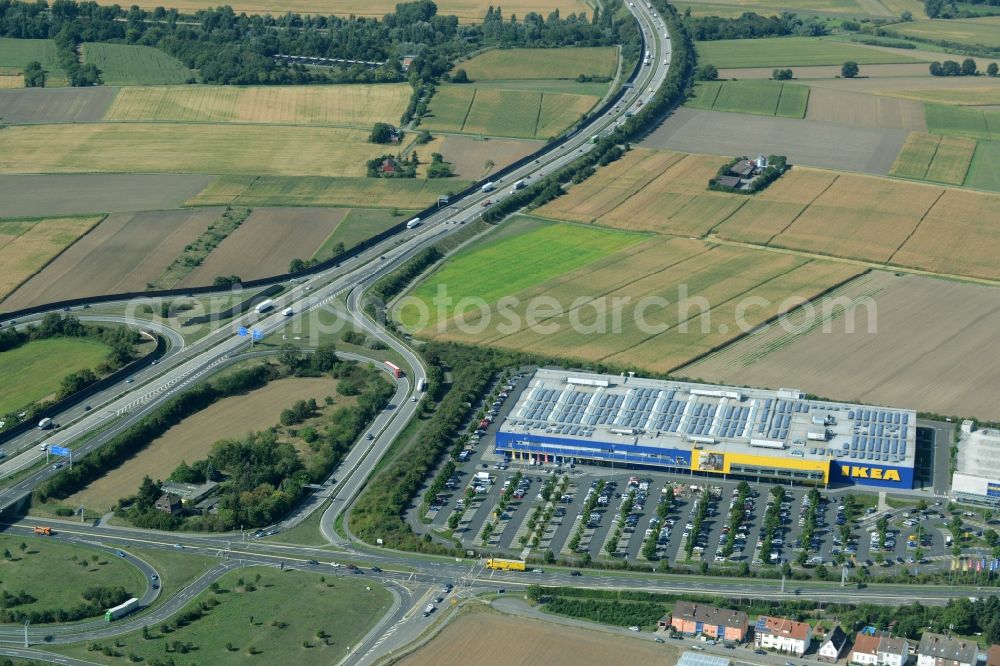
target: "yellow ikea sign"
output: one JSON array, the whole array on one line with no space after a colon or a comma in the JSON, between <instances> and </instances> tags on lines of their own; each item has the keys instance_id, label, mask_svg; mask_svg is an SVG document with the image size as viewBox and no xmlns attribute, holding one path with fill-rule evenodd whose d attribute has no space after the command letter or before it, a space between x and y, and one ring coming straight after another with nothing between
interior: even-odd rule
<instances>
[{"instance_id":1,"label":"yellow ikea sign","mask_svg":"<svg viewBox=\"0 0 1000 666\"><path fill-rule=\"evenodd\" d=\"M841 465L842 476L854 478L865 478L879 480L900 482L901 481L898 470L865 467L849 465Z\"/></svg>"}]
</instances>

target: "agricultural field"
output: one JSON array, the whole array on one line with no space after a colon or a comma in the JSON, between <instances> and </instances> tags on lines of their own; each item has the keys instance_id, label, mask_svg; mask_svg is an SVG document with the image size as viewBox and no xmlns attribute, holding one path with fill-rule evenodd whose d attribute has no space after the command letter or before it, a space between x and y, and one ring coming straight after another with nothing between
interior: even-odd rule
<instances>
[{"instance_id":1,"label":"agricultural field","mask_svg":"<svg viewBox=\"0 0 1000 666\"><path fill-rule=\"evenodd\" d=\"M380 0L376 2L366 2L362 0L239 0L231 5L236 13L281 15L292 12L308 15L331 15L368 17L382 19L385 14L393 12L397 3L393 0ZM516 14L519 18L532 11L545 16L557 8L564 14L591 11L591 6L581 1L573 0L554 0L548 3L537 0L515 0L503 6L504 16ZM462 23L480 23L491 5L487 0L443 0L437 4L438 8L437 14L441 16L456 15ZM218 3L213 0L174 0L170 6L184 13L193 13L203 9L218 7ZM156 0L143 0L137 4L146 9L152 10L158 6ZM99 4L113 4L108 0Z\"/></svg>"},{"instance_id":2,"label":"agricultural field","mask_svg":"<svg viewBox=\"0 0 1000 666\"><path fill-rule=\"evenodd\" d=\"M479 180L486 177L489 173L505 166L540 149L544 144L537 140L513 139L448 134L435 136L430 143L415 148L424 162L418 168L418 176L422 175L422 171L427 163L426 158L434 152L441 153L452 166L456 178Z\"/></svg>"},{"instance_id":3,"label":"agricultural field","mask_svg":"<svg viewBox=\"0 0 1000 666\"><path fill-rule=\"evenodd\" d=\"M809 94L808 107L805 117L807 120L826 123L833 123L855 128L902 129L913 131L926 131L927 127L923 105L919 101L816 87L811 87Z\"/></svg>"},{"instance_id":4,"label":"agricultural field","mask_svg":"<svg viewBox=\"0 0 1000 666\"><path fill-rule=\"evenodd\" d=\"M1000 43L1000 16L963 19L929 19L923 18L908 22L893 24L890 29L905 35L933 40L945 40L955 42L973 47L980 45L993 47Z\"/></svg>"},{"instance_id":5,"label":"agricultural field","mask_svg":"<svg viewBox=\"0 0 1000 666\"><path fill-rule=\"evenodd\" d=\"M965 181L977 144L975 140L962 137L942 137L928 134L912 133L899 156L891 174L897 176L939 182L961 186Z\"/></svg>"},{"instance_id":6,"label":"agricultural field","mask_svg":"<svg viewBox=\"0 0 1000 666\"><path fill-rule=\"evenodd\" d=\"M24 283L0 305L0 309L11 310L77 297L144 290L148 282L158 277L175 258L179 257L185 246L200 236L223 212L219 209L196 209L132 213L111 214L93 229Z\"/></svg>"},{"instance_id":7,"label":"agricultural field","mask_svg":"<svg viewBox=\"0 0 1000 666\"><path fill-rule=\"evenodd\" d=\"M57 85L66 83L65 74L58 65L56 46L53 40L37 39L19 39L0 37L0 73L4 74L21 73L26 65L32 61L39 61L50 75L47 85Z\"/></svg>"},{"instance_id":8,"label":"agricultural field","mask_svg":"<svg viewBox=\"0 0 1000 666\"><path fill-rule=\"evenodd\" d=\"M206 591L195 597L185 611L207 602L210 606L203 617L168 633L161 632L158 624L150 627L150 639L144 639L139 631L124 634L116 641L107 641L121 655L132 654L150 664L162 658L168 645L178 642L189 645L197 663L240 666L257 657L263 664L294 663L304 666L325 665L337 662L346 654L345 647L356 645L392 605L392 597L384 587L364 576L344 577L322 576L319 572L279 570L273 567L249 567L230 572L221 578L219 592ZM83 660L95 659L84 643L56 648L61 653Z\"/></svg>"},{"instance_id":9,"label":"agricultural field","mask_svg":"<svg viewBox=\"0 0 1000 666\"><path fill-rule=\"evenodd\" d=\"M0 174L0 218L76 215L99 212L121 212L143 210L156 210L179 207L189 198L194 196L211 182L211 176L188 174L47 174L43 175L25 174L8 175Z\"/></svg>"},{"instance_id":10,"label":"agricultural field","mask_svg":"<svg viewBox=\"0 0 1000 666\"><path fill-rule=\"evenodd\" d=\"M928 131L935 134L961 136L990 140L1000 140L1000 111L990 111L979 109L958 107L948 105L927 103L925 107Z\"/></svg>"},{"instance_id":11,"label":"agricultural field","mask_svg":"<svg viewBox=\"0 0 1000 666\"><path fill-rule=\"evenodd\" d=\"M74 608L86 602L81 595L88 587L123 587L130 593L139 597L146 588L146 582L140 570L126 561L102 550L65 543L50 538L10 534L0 537L0 551L8 551L12 558L0 560L0 591L13 595L23 591L35 598L34 602L16 606L18 610L29 612Z\"/></svg>"},{"instance_id":12,"label":"agricultural field","mask_svg":"<svg viewBox=\"0 0 1000 666\"><path fill-rule=\"evenodd\" d=\"M282 274L288 271L292 259L310 259L342 221L348 210L333 208L300 208L256 208L247 219L207 256L204 261L181 281L180 287L208 285L219 275L238 275L247 280Z\"/></svg>"},{"instance_id":13,"label":"agricultural field","mask_svg":"<svg viewBox=\"0 0 1000 666\"><path fill-rule=\"evenodd\" d=\"M829 306L816 307L812 316L794 312L786 322L755 333L713 355L680 370L683 375L713 381L775 388L792 385L829 398L871 404L893 404L941 414L960 414L993 421L1000 417L996 401L990 398L1000 390L996 330L1000 323L1000 292L995 288L916 276L902 276L876 271L851 282L830 296Z\"/></svg>"},{"instance_id":14,"label":"agricultural field","mask_svg":"<svg viewBox=\"0 0 1000 666\"><path fill-rule=\"evenodd\" d=\"M964 185L979 189L1000 192L1000 141L979 141Z\"/></svg>"},{"instance_id":15,"label":"agricultural field","mask_svg":"<svg viewBox=\"0 0 1000 666\"><path fill-rule=\"evenodd\" d=\"M421 336L643 367L663 373L733 338L740 330L788 308L789 299L809 297L858 273L858 269L834 263L740 248L720 247L696 240L616 233L629 244L594 243L604 230L523 218L463 250L430 276L397 308L397 317ZM445 289L454 304L467 296L482 304L441 315L431 300ZM762 300L745 313L738 305L739 299L752 295Z\"/></svg>"},{"instance_id":16,"label":"agricultural field","mask_svg":"<svg viewBox=\"0 0 1000 666\"><path fill-rule=\"evenodd\" d=\"M415 206L424 207L434 203L442 195L460 191L470 184L468 180L446 179L425 180L421 179L373 179L362 177L335 178L310 176L294 177L223 175L211 181L199 192L188 199L186 204L192 206L208 206L227 205L251 207L270 206L309 206L411 208Z\"/></svg>"},{"instance_id":17,"label":"agricultural field","mask_svg":"<svg viewBox=\"0 0 1000 666\"><path fill-rule=\"evenodd\" d=\"M497 49L488 51L456 65L454 69L464 69L471 81L538 79L548 80L575 79L580 75L595 76L610 79L614 76L617 65L617 49L613 47L581 47L575 48L540 49Z\"/></svg>"},{"instance_id":18,"label":"agricultural field","mask_svg":"<svg viewBox=\"0 0 1000 666\"><path fill-rule=\"evenodd\" d=\"M110 348L94 340L60 337L33 341L0 353L0 375L7 378L17 377L17 381L5 381L0 384L0 414L5 414L52 395L58 390L62 378L67 374L88 368L94 369L106 358Z\"/></svg>"},{"instance_id":19,"label":"agricultural field","mask_svg":"<svg viewBox=\"0 0 1000 666\"><path fill-rule=\"evenodd\" d=\"M370 130L373 122L397 124L407 105L411 90L407 83L370 85L274 86L180 86L126 87L119 91L105 117L105 121L150 122L202 122L267 123L346 126Z\"/></svg>"},{"instance_id":20,"label":"agricultural field","mask_svg":"<svg viewBox=\"0 0 1000 666\"><path fill-rule=\"evenodd\" d=\"M664 152L639 151L635 159L621 160L607 167L607 173L600 179L592 178L571 189L569 193L539 209L537 215L560 220L593 223L627 230L655 232L687 236L701 236L729 217L748 201L745 196L707 191L707 183L716 173L722 162L715 158Z\"/></svg>"},{"instance_id":21,"label":"agricultural field","mask_svg":"<svg viewBox=\"0 0 1000 666\"><path fill-rule=\"evenodd\" d=\"M805 116L810 91L807 86L776 81L721 81L698 83L695 88L695 96L687 102L687 106L711 110L795 118L801 118Z\"/></svg>"},{"instance_id":22,"label":"agricultural field","mask_svg":"<svg viewBox=\"0 0 1000 666\"><path fill-rule=\"evenodd\" d=\"M786 155L790 164L883 175L889 172L907 136L906 130L848 126L802 119L744 115L735 123L732 114L679 107L640 143L644 147L690 153L715 154L726 160L735 155L755 155L762 151L771 154Z\"/></svg>"},{"instance_id":23,"label":"agricultural field","mask_svg":"<svg viewBox=\"0 0 1000 666\"><path fill-rule=\"evenodd\" d=\"M186 67L178 60L156 48L147 46L103 43L84 43L82 47L83 63L94 64L101 71L101 80L108 85L142 85L181 84L194 79L194 73Z\"/></svg>"},{"instance_id":24,"label":"agricultural field","mask_svg":"<svg viewBox=\"0 0 1000 666\"><path fill-rule=\"evenodd\" d=\"M441 86L430 102L430 115L422 122L421 127L433 131L455 132L471 134L545 139L560 134L587 112L600 100L597 96L527 90L516 90L497 88L478 88L474 86L453 84Z\"/></svg>"},{"instance_id":25,"label":"agricultural field","mask_svg":"<svg viewBox=\"0 0 1000 666\"><path fill-rule=\"evenodd\" d=\"M683 14L689 7L693 16L715 16L737 18L745 12L752 11L762 16L778 15L786 11L793 11L799 14L808 14L829 15L834 17L848 15L855 17L867 15L880 18L897 17L904 11L910 11L914 16L923 11L923 5L917 0L798 0L794 3L784 3L767 0L698 0L694 2L681 2L677 4L678 11Z\"/></svg>"},{"instance_id":26,"label":"agricultural field","mask_svg":"<svg viewBox=\"0 0 1000 666\"><path fill-rule=\"evenodd\" d=\"M19 219L0 219L0 266L4 267L0 280L0 301L4 301L20 285L33 276L68 247L102 220L102 216L83 217Z\"/></svg>"},{"instance_id":27,"label":"agricultural field","mask_svg":"<svg viewBox=\"0 0 1000 666\"><path fill-rule=\"evenodd\" d=\"M98 86L86 88L24 88L0 92L0 116L6 124L35 124L85 122L99 122L108 110L118 91L113 87Z\"/></svg>"},{"instance_id":28,"label":"agricultural field","mask_svg":"<svg viewBox=\"0 0 1000 666\"><path fill-rule=\"evenodd\" d=\"M0 89L22 89L24 86L24 80L22 74L12 73L0 73Z\"/></svg>"},{"instance_id":29,"label":"agricultural field","mask_svg":"<svg viewBox=\"0 0 1000 666\"><path fill-rule=\"evenodd\" d=\"M333 248L339 244L349 249L370 238L388 229L405 221L414 211L403 211L397 210L395 216L391 210L379 209L351 209L346 212L346 216L337 224L333 231L323 242L310 258L322 260L330 258Z\"/></svg>"},{"instance_id":30,"label":"agricultural field","mask_svg":"<svg viewBox=\"0 0 1000 666\"><path fill-rule=\"evenodd\" d=\"M671 646L657 644L648 640L642 641L590 628L569 626L530 618L505 615L492 611L467 611L451 622L432 640L412 654L397 662L401 666L430 666L462 662L469 654L476 654L478 661L520 664L540 663L553 666L574 666L582 661L580 655L587 655L587 663L676 663L680 656L680 650ZM516 635L517 640L509 640Z\"/></svg>"},{"instance_id":31,"label":"agricultural field","mask_svg":"<svg viewBox=\"0 0 1000 666\"><path fill-rule=\"evenodd\" d=\"M860 64L894 63L919 61L919 59L863 46L850 44L830 39L814 37L779 37L753 40L751 50L746 40L725 40L698 42L696 46L700 63L710 63L719 68L783 67L826 65L839 65L848 60L853 60Z\"/></svg>"},{"instance_id":32,"label":"agricultural field","mask_svg":"<svg viewBox=\"0 0 1000 666\"><path fill-rule=\"evenodd\" d=\"M353 399L337 395L335 381L328 378L293 378L273 381L263 387L243 395L226 398L191 416L168 430L133 457L65 500L67 506L84 506L96 511L107 511L123 496L133 493L146 474L155 479L164 479L182 462L192 463L205 457L215 442L229 438L240 437L251 431L259 431L278 425L281 411L289 407L297 400L315 399L321 404L326 396L337 396L337 405L349 405Z\"/></svg>"},{"instance_id":33,"label":"agricultural field","mask_svg":"<svg viewBox=\"0 0 1000 666\"><path fill-rule=\"evenodd\" d=\"M251 172L264 175L364 176L365 161L385 151L385 147L368 143L368 131L333 128L252 125L111 123L82 125L14 126L6 128L0 136L0 173L142 172L231 174Z\"/></svg>"},{"instance_id":34,"label":"agricultural field","mask_svg":"<svg viewBox=\"0 0 1000 666\"><path fill-rule=\"evenodd\" d=\"M904 90L896 90L886 93L898 97L920 101L959 106L993 106L1000 105L1000 87L994 84L987 87L947 88ZM980 79L976 79L977 84Z\"/></svg>"}]
</instances>

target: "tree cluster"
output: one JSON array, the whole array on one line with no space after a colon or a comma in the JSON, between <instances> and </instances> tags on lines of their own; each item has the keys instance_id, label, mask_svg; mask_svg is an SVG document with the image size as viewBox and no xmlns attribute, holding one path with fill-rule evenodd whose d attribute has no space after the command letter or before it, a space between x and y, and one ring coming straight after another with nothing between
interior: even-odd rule
<instances>
[{"instance_id":1,"label":"tree cluster","mask_svg":"<svg viewBox=\"0 0 1000 666\"><path fill-rule=\"evenodd\" d=\"M815 17L801 17L793 13L785 12L777 16L761 16L753 12L745 12L737 18L723 18L715 16L701 17L687 17L685 21L692 38L698 41L707 41L733 39L750 39L768 37L795 36L820 36L828 33L827 23Z\"/></svg>"},{"instance_id":2,"label":"tree cluster","mask_svg":"<svg viewBox=\"0 0 1000 666\"><path fill-rule=\"evenodd\" d=\"M427 166L427 178L446 178L454 175L454 171L451 163L445 161L440 153L434 152L431 156L431 163Z\"/></svg>"},{"instance_id":3,"label":"tree cluster","mask_svg":"<svg viewBox=\"0 0 1000 666\"><path fill-rule=\"evenodd\" d=\"M398 155L384 154L367 161L366 164L367 178L383 178L387 179L398 178L415 178L419 159L417 154L414 150L408 157Z\"/></svg>"},{"instance_id":4,"label":"tree cluster","mask_svg":"<svg viewBox=\"0 0 1000 666\"><path fill-rule=\"evenodd\" d=\"M961 63L951 60L946 60L942 62L932 62L929 67L930 74L933 76L945 77L950 76L975 76L978 70L975 60L971 58L965 58Z\"/></svg>"},{"instance_id":5,"label":"tree cluster","mask_svg":"<svg viewBox=\"0 0 1000 666\"><path fill-rule=\"evenodd\" d=\"M772 71L772 79L781 81L793 79L793 71L790 69L777 69L777 68Z\"/></svg>"},{"instance_id":6,"label":"tree cluster","mask_svg":"<svg viewBox=\"0 0 1000 666\"><path fill-rule=\"evenodd\" d=\"M41 63L37 61L30 61L25 67L23 74L24 85L29 88L36 87L45 87L46 77L46 73Z\"/></svg>"}]
</instances>

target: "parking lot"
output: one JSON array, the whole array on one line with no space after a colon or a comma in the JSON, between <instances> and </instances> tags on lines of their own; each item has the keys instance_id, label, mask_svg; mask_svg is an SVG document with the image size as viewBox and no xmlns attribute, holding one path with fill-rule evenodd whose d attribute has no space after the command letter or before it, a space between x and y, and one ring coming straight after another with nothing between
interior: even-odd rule
<instances>
[{"instance_id":1,"label":"parking lot","mask_svg":"<svg viewBox=\"0 0 1000 666\"><path fill-rule=\"evenodd\" d=\"M839 565L870 567L871 573L892 572L904 566L914 573L952 565L943 508L932 506L922 513L888 509L876 513L877 495L853 489L820 490L811 500L809 486L783 487L782 501L776 501L772 482L747 482L745 497L739 494L740 480L594 465L511 460L494 452L494 435L527 379L519 374L507 381L497 382L480 405L486 420L476 418L465 449L445 490L422 518L435 531L458 540L465 548L513 557L544 556L548 550L558 559L623 560L636 563L700 566L703 562L713 566L825 565L831 577L839 577ZM886 518L884 537L878 529L880 516Z\"/></svg>"}]
</instances>

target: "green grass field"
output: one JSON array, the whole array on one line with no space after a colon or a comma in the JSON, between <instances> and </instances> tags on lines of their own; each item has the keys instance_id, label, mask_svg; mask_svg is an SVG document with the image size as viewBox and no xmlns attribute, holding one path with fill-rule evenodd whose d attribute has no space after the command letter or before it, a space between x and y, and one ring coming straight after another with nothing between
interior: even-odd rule
<instances>
[{"instance_id":1,"label":"green grass field","mask_svg":"<svg viewBox=\"0 0 1000 666\"><path fill-rule=\"evenodd\" d=\"M809 14L813 12L824 14L840 14L863 15L869 12L869 6L853 0L796 0L795 5L765 0L733 0L729 3L703 2L681 2L676 5L678 12L684 13L689 7L693 16L714 16L734 18L751 11L763 16L778 15L786 11L793 11L801 15ZM913 2L914 8L912 12L916 15L917 3Z\"/></svg>"},{"instance_id":2,"label":"green grass field","mask_svg":"<svg viewBox=\"0 0 1000 666\"><path fill-rule=\"evenodd\" d=\"M101 72L101 77L106 85L138 85L183 84L194 74L179 61L158 49L146 46L102 43L84 43L83 48L84 63L96 65Z\"/></svg>"},{"instance_id":3,"label":"green grass field","mask_svg":"<svg viewBox=\"0 0 1000 666\"><path fill-rule=\"evenodd\" d=\"M332 247L339 243L343 243L344 247L349 249L361 242L389 228L406 220L412 211L397 211L398 215L394 216L390 210L380 209L356 209L349 212L313 256L321 260L329 258Z\"/></svg>"},{"instance_id":4,"label":"green grass field","mask_svg":"<svg viewBox=\"0 0 1000 666\"><path fill-rule=\"evenodd\" d=\"M165 634L157 624L150 627L151 638L146 641L138 631L121 636L115 650L123 656L134 654L148 663L174 655L180 663L202 663L243 665L255 659L263 664L297 663L303 666L336 664L390 608L391 597L387 590L366 577L344 578L288 569L283 572L274 568L252 567L228 573L219 581L219 593L208 591L198 596L190 606L206 602L209 606L204 616L180 628L172 621L173 630ZM91 661L95 658L83 644L57 648L62 653ZM176 642L186 644L188 656L167 654ZM112 646L116 641L101 641Z\"/></svg>"},{"instance_id":5,"label":"green grass field","mask_svg":"<svg viewBox=\"0 0 1000 666\"><path fill-rule=\"evenodd\" d=\"M1000 141L979 141L968 172L965 182L967 186L990 191L1000 191Z\"/></svg>"},{"instance_id":6,"label":"green grass field","mask_svg":"<svg viewBox=\"0 0 1000 666\"><path fill-rule=\"evenodd\" d=\"M0 37L0 73L6 74L22 72L27 63L36 60L42 63L49 75L47 85L66 85L66 75L58 65L56 48L53 40L37 39L17 39Z\"/></svg>"},{"instance_id":7,"label":"green grass field","mask_svg":"<svg viewBox=\"0 0 1000 666\"><path fill-rule=\"evenodd\" d=\"M928 132L945 135L962 136L980 139L1000 139L1000 112L958 107L947 105L926 103L924 106Z\"/></svg>"},{"instance_id":8,"label":"green grass field","mask_svg":"<svg viewBox=\"0 0 1000 666\"><path fill-rule=\"evenodd\" d=\"M255 207L268 206L310 206L377 207L408 209L430 205L442 195L457 192L465 188L470 182L453 179L406 179L334 178L313 176L293 177L224 175L215 179L201 192L187 201L185 205L198 206L233 205Z\"/></svg>"},{"instance_id":9,"label":"green grass field","mask_svg":"<svg viewBox=\"0 0 1000 666\"><path fill-rule=\"evenodd\" d=\"M488 51L456 65L455 69L464 69L473 82L502 79L575 79L578 75L595 76L610 78L615 75L617 50L613 47L584 47L580 48L537 49L499 49Z\"/></svg>"},{"instance_id":10,"label":"green grass field","mask_svg":"<svg viewBox=\"0 0 1000 666\"><path fill-rule=\"evenodd\" d=\"M132 595L139 596L147 589L144 577L137 568L122 559L100 550L62 543L46 537L6 535L0 538L0 552L10 551L12 558L0 558L0 590L14 594L22 590L36 599L33 603L17 606L16 610L39 611L75 607L85 602L81 595L89 586L122 586ZM27 545L25 551L20 548L21 544Z\"/></svg>"},{"instance_id":11,"label":"green grass field","mask_svg":"<svg viewBox=\"0 0 1000 666\"><path fill-rule=\"evenodd\" d=\"M420 127L437 131L521 138L549 138L563 132L596 104L598 96L547 92L539 90L523 90L489 87L483 88L467 85L442 85L430 102L431 115L424 119Z\"/></svg>"},{"instance_id":12,"label":"green grass field","mask_svg":"<svg viewBox=\"0 0 1000 666\"><path fill-rule=\"evenodd\" d=\"M7 381L0 382L0 414L4 414L55 393L64 375L87 368L95 368L107 355L110 349L105 345L88 339L66 338L53 338L30 342L19 347L0 353L0 377L6 377ZM17 381L9 380L17 377Z\"/></svg>"},{"instance_id":13,"label":"green grass field","mask_svg":"<svg viewBox=\"0 0 1000 666\"><path fill-rule=\"evenodd\" d=\"M861 64L920 62L920 59L823 38L797 37L782 37L751 40L726 40L698 42L696 46L700 63L713 64L719 68L786 67L824 65L839 65L848 60L853 60Z\"/></svg>"},{"instance_id":14,"label":"green grass field","mask_svg":"<svg viewBox=\"0 0 1000 666\"><path fill-rule=\"evenodd\" d=\"M932 40L945 40L971 46L982 45L994 47L1000 42L1000 17L995 16L965 19L921 19L892 25L891 30L907 35ZM985 63L981 66L985 70Z\"/></svg>"},{"instance_id":15,"label":"green grass field","mask_svg":"<svg viewBox=\"0 0 1000 666\"><path fill-rule=\"evenodd\" d=\"M977 140L959 136L942 136L920 133L910 133L891 171L892 175L956 185L962 185L965 181L977 144Z\"/></svg>"},{"instance_id":16,"label":"green grass field","mask_svg":"<svg viewBox=\"0 0 1000 666\"><path fill-rule=\"evenodd\" d=\"M809 90L807 86L767 80L747 80L741 81L708 82L696 84L694 97L686 103L692 107L720 111L795 118L803 118L806 112Z\"/></svg>"},{"instance_id":17,"label":"green grass field","mask_svg":"<svg viewBox=\"0 0 1000 666\"><path fill-rule=\"evenodd\" d=\"M486 304L493 304L501 297L535 285L643 241L646 235L567 224L549 223L522 217L505 223L503 231L488 236L462 252L436 271L413 292L413 296L430 307L431 319L426 325L437 323L436 311L431 304L441 288L457 302L464 298L482 299ZM404 310L404 324L411 326L416 324L417 313L411 308Z\"/></svg>"}]
</instances>

